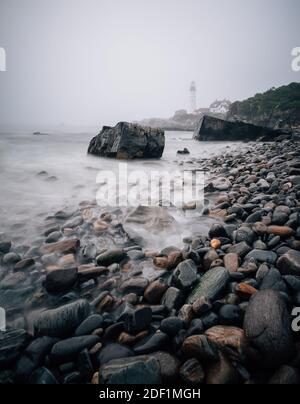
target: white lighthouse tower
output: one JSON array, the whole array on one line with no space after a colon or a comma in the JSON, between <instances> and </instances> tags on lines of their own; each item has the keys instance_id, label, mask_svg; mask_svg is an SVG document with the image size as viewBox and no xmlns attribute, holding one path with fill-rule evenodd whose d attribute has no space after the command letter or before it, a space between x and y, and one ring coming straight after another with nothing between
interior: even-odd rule
<instances>
[{"instance_id":1,"label":"white lighthouse tower","mask_svg":"<svg viewBox=\"0 0 300 404\"><path fill-rule=\"evenodd\" d=\"M192 81L190 88L190 112L193 113L197 108L196 94L197 92L196 85L195 81Z\"/></svg>"}]
</instances>

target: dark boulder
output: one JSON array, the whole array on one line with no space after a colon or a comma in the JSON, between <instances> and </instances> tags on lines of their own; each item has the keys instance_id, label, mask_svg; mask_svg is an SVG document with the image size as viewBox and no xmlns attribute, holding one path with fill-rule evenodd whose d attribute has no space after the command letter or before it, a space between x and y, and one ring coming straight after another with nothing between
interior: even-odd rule
<instances>
[{"instance_id":1,"label":"dark boulder","mask_svg":"<svg viewBox=\"0 0 300 404\"><path fill-rule=\"evenodd\" d=\"M234 141L238 140L251 141L259 140L266 141L272 141L276 137L282 134L282 132L238 121L228 121L206 115L204 115L197 126L194 135L194 139L201 141L212 141L216 140L221 141Z\"/></svg>"},{"instance_id":2,"label":"dark boulder","mask_svg":"<svg viewBox=\"0 0 300 404\"><path fill-rule=\"evenodd\" d=\"M138 125L125 122L120 122L113 128L105 126L98 136L94 137L90 143L88 150L88 154L93 154L98 156L111 157L119 159L152 158L160 158L163 154L165 143L165 139L164 132L159 129L154 129Z\"/></svg>"}]
</instances>

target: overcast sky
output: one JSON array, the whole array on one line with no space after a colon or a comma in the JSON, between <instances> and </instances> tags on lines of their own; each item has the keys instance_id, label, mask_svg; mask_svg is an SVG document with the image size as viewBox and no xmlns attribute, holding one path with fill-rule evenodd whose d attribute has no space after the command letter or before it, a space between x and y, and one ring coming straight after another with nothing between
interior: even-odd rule
<instances>
[{"instance_id":1,"label":"overcast sky","mask_svg":"<svg viewBox=\"0 0 300 404\"><path fill-rule=\"evenodd\" d=\"M201 107L207 106L217 98L244 99L258 92L293 81L300 81L300 74L291 70L291 49L300 45L300 0L69 0L0 0L0 46L5 48L7 56L7 73L0 72L0 124L69 125L84 125L113 124L121 120L133 120L156 116L169 117L176 109L189 108L189 86L193 79L197 85L197 104Z\"/></svg>"}]
</instances>

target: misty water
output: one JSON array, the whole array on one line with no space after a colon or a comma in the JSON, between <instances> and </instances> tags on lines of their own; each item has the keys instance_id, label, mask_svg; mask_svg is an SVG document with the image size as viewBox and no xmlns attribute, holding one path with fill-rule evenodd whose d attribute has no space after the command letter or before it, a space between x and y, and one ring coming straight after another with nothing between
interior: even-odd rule
<instances>
[{"instance_id":1,"label":"misty water","mask_svg":"<svg viewBox=\"0 0 300 404\"><path fill-rule=\"evenodd\" d=\"M76 209L80 202L95 200L99 186L95 181L100 170L117 170L119 162L113 159L95 157L87 154L87 150L90 140L95 135L91 133L71 134L50 134L36 136L32 134L17 133L19 134L0 134L0 182L1 186L0 199L0 233L4 233L7 239L28 245L43 233L41 229L46 217L62 209ZM180 162L188 167L193 167L193 158L205 158L222 153L238 146L238 143L210 142L201 143L192 139L192 132L166 132L166 147L161 160L137 160L128 162L130 169L148 171L155 170L171 172L177 170ZM208 225L208 219L199 220L196 225L193 218L189 218L181 212L176 218L182 225L178 239L184 235L188 235L188 225L198 226L198 230ZM186 146L191 154L185 157L177 154L177 150L181 150Z\"/></svg>"}]
</instances>

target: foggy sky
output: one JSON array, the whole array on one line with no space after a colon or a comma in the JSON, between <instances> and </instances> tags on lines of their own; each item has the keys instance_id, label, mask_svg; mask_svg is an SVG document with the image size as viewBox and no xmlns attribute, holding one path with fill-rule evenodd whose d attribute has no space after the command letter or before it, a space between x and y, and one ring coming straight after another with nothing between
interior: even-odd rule
<instances>
[{"instance_id":1,"label":"foggy sky","mask_svg":"<svg viewBox=\"0 0 300 404\"><path fill-rule=\"evenodd\" d=\"M300 74L291 70L291 49L300 45L300 0L53 0L0 0L0 47L5 47L7 58L7 73L0 72L0 124L33 125L87 125L114 124L121 120L134 120L156 116L169 117L176 109L189 108L189 85L192 80L197 81L197 107L207 106L217 98L243 99L272 87L300 80Z\"/></svg>"}]
</instances>

